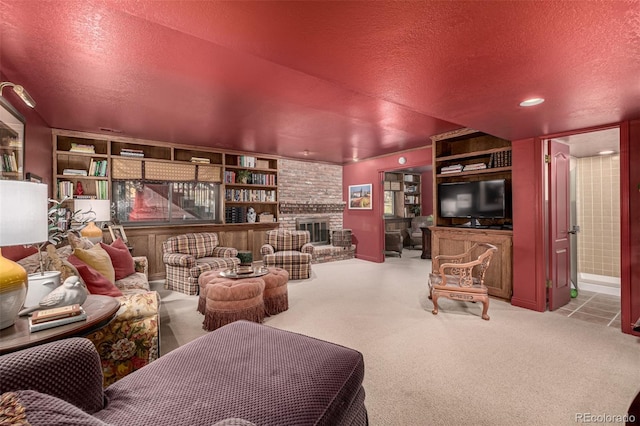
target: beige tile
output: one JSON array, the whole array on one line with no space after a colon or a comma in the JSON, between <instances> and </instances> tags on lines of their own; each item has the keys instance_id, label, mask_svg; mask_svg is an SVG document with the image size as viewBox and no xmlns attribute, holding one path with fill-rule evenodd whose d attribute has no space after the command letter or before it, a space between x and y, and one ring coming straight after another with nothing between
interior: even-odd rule
<instances>
[{"instance_id":1,"label":"beige tile","mask_svg":"<svg viewBox=\"0 0 640 426\"><path fill-rule=\"evenodd\" d=\"M589 303L579 309L576 313L583 313L591 315L609 319L610 320L614 318L618 313L619 309L613 311L598 308L593 306L591 301Z\"/></svg>"},{"instance_id":2,"label":"beige tile","mask_svg":"<svg viewBox=\"0 0 640 426\"><path fill-rule=\"evenodd\" d=\"M603 325L606 326L610 321L610 319L600 317L588 314L587 313L575 312L570 318L578 320L581 320L589 322L595 324Z\"/></svg>"}]
</instances>

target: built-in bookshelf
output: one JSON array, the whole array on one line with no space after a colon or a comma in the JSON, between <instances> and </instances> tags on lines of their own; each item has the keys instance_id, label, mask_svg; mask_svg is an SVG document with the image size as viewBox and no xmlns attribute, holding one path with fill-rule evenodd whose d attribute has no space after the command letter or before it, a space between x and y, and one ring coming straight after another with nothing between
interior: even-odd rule
<instances>
[{"instance_id":1,"label":"built-in bookshelf","mask_svg":"<svg viewBox=\"0 0 640 426\"><path fill-rule=\"evenodd\" d=\"M53 134L53 170L55 186L54 197L112 199L122 197L132 197L120 203L130 210L137 201L131 194L137 191L148 191L146 198L158 196L172 199L170 208L178 212L172 215L195 216L201 220L210 220L216 223L245 223L248 207L254 207L259 219L262 212L274 222L278 216L278 158L247 153L223 151L201 147L174 144L107 135L60 130L54 129ZM138 217L145 218L144 212ZM165 208L161 205L152 208Z\"/></svg>"}]
</instances>

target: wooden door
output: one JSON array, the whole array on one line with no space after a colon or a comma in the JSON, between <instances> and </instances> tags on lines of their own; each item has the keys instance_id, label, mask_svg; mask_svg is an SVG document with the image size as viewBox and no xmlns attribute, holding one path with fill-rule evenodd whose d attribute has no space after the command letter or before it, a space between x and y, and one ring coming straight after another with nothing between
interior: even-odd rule
<instances>
[{"instance_id":1,"label":"wooden door","mask_svg":"<svg viewBox=\"0 0 640 426\"><path fill-rule=\"evenodd\" d=\"M549 257L549 271L548 300L549 310L555 310L567 304L570 300L570 243L569 239L570 213L570 167L569 146L555 141L549 140L549 153L550 163L548 180L549 184Z\"/></svg>"}]
</instances>

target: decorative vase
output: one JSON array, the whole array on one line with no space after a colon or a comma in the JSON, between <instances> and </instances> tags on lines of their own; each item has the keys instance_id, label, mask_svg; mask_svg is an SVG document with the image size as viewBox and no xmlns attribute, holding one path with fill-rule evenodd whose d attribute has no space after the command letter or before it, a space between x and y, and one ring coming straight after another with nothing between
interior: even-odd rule
<instances>
[{"instance_id":1,"label":"decorative vase","mask_svg":"<svg viewBox=\"0 0 640 426\"><path fill-rule=\"evenodd\" d=\"M60 281L61 271L46 271L42 273L28 274L28 286L26 298L23 306L26 308L37 306L43 298L60 285Z\"/></svg>"},{"instance_id":2,"label":"decorative vase","mask_svg":"<svg viewBox=\"0 0 640 426\"><path fill-rule=\"evenodd\" d=\"M26 281L27 283L27 274L23 267L16 263L3 257L0 252L0 271L3 271L0 275L0 329L8 328L13 325L24 302L27 290Z\"/></svg>"}]
</instances>

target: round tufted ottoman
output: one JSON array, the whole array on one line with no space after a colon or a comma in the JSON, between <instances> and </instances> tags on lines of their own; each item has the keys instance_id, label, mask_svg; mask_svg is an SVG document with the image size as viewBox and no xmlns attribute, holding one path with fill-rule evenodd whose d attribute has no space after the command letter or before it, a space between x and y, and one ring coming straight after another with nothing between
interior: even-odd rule
<instances>
[{"instance_id":1,"label":"round tufted ottoman","mask_svg":"<svg viewBox=\"0 0 640 426\"><path fill-rule=\"evenodd\" d=\"M262 323L265 315L263 297L263 293L265 286L265 281L261 278L230 279L221 277L212 279L205 287L206 293L205 316L202 328L210 332L229 323L242 319L255 322Z\"/></svg>"},{"instance_id":2,"label":"round tufted ottoman","mask_svg":"<svg viewBox=\"0 0 640 426\"><path fill-rule=\"evenodd\" d=\"M204 272L200 275L198 279L199 289L199 294L198 305L197 309L201 314L205 315L206 301L206 286L214 280L220 278L220 270L212 270Z\"/></svg>"},{"instance_id":3,"label":"round tufted ottoman","mask_svg":"<svg viewBox=\"0 0 640 426\"><path fill-rule=\"evenodd\" d=\"M274 315L287 310L288 308L288 292L287 285L289 277L289 273L284 269L276 267L268 267L269 272L265 275L261 277L265 283L265 287L263 295L265 310L267 315Z\"/></svg>"}]
</instances>

